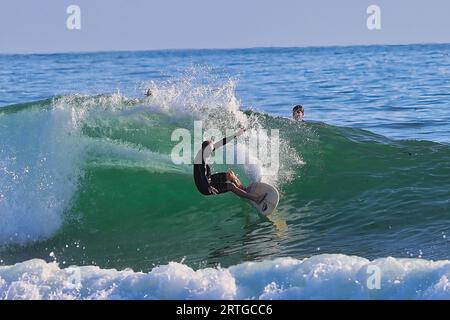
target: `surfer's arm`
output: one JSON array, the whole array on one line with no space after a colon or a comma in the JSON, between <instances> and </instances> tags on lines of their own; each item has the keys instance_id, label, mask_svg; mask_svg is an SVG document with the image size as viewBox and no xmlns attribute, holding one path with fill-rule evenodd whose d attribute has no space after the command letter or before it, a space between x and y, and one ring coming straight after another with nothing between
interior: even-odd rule
<instances>
[{"instance_id":1,"label":"surfer's arm","mask_svg":"<svg viewBox=\"0 0 450 320\"><path fill-rule=\"evenodd\" d=\"M219 141L214 144L214 149L217 149L221 147L233 139L243 134L246 130L246 129L241 128L240 130L233 135L228 137L226 137Z\"/></svg>"}]
</instances>

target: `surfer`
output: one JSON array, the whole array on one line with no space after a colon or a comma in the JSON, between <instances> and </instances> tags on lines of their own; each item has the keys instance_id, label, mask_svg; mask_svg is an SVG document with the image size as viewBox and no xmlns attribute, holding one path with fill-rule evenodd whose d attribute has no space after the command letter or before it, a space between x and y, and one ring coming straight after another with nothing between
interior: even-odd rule
<instances>
[{"instance_id":1,"label":"surfer","mask_svg":"<svg viewBox=\"0 0 450 320\"><path fill-rule=\"evenodd\" d=\"M304 107L301 105L298 105L294 106L292 111L293 119L297 121L304 121Z\"/></svg>"},{"instance_id":2,"label":"surfer","mask_svg":"<svg viewBox=\"0 0 450 320\"><path fill-rule=\"evenodd\" d=\"M231 140L241 135L245 132L245 129L241 129L232 136L224 138L214 144L211 140L207 140L202 143L202 147L195 158L193 172L195 183L200 193L207 195L215 195L231 191L232 192L239 197L251 200L259 204L263 201L266 195L257 195L249 193L233 171L224 172L211 174L211 168L209 164L207 164L207 159L212 156L212 152L221 147Z\"/></svg>"}]
</instances>

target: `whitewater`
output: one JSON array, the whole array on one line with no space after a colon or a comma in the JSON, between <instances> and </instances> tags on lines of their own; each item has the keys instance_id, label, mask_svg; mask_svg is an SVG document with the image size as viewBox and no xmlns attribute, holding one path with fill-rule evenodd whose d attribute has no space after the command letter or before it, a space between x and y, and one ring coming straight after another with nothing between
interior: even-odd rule
<instances>
[{"instance_id":1,"label":"whitewater","mask_svg":"<svg viewBox=\"0 0 450 320\"><path fill-rule=\"evenodd\" d=\"M383 258L372 261L359 257L332 254L315 256L301 260L290 258L279 258L272 261L256 262L249 262L226 268L207 268L195 270L183 264L174 262L156 267L147 273L138 272L128 269L120 271L92 266L62 268L55 262L48 263L42 260L36 259L9 266L0 266L0 297L4 299L186 299L360 299L448 299L450 295L450 261L430 261L419 259L407 259ZM379 267L384 272L380 289L367 289L367 268L372 265Z\"/></svg>"}]
</instances>

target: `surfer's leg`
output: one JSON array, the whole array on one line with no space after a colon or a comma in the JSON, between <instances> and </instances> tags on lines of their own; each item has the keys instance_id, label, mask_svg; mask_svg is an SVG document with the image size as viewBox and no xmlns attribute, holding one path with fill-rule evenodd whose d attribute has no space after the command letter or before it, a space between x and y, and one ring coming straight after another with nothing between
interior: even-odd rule
<instances>
[{"instance_id":1,"label":"surfer's leg","mask_svg":"<svg viewBox=\"0 0 450 320\"><path fill-rule=\"evenodd\" d=\"M257 203L261 202L265 197L265 195L259 195L251 194L240 188L236 185L233 183L228 183L228 186L229 190L238 196L246 199L251 200Z\"/></svg>"}]
</instances>

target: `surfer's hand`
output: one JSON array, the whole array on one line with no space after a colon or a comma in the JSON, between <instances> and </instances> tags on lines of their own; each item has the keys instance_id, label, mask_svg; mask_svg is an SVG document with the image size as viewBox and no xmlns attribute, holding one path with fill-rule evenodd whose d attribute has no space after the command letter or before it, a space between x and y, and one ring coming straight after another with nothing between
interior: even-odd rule
<instances>
[{"instance_id":1,"label":"surfer's hand","mask_svg":"<svg viewBox=\"0 0 450 320\"><path fill-rule=\"evenodd\" d=\"M240 136L245 133L246 129L244 128L240 128L239 131L235 134L235 138L236 137Z\"/></svg>"},{"instance_id":2,"label":"surfer's hand","mask_svg":"<svg viewBox=\"0 0 450 320\"><path fill-rule=\"evenodd\" d=\"M217 194L218 192L219 191L215 188L211 186L208 188L208 191L212 194Z\"/></svg>"}]
</instances>

